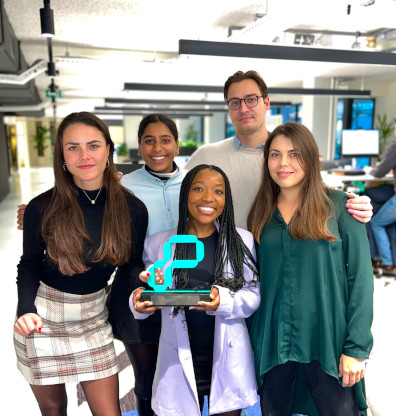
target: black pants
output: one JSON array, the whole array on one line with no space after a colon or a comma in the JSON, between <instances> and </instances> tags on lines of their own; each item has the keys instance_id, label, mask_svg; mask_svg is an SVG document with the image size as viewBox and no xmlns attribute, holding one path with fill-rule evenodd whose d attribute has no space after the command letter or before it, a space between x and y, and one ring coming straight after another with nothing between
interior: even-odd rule
<instances>
[{"instance_id":1,"label":"black pants","mask_svg":"<svg viewBox=\"0 0 396 416\"><path fill-rule=\"evenodd\" d=\"M124 344L125 348L132 364L135 377L135 384L134 393L135 391L137 409L139 416L152 416L153 413L151 409L152 385L155 372L158 350L158 344Z\"/></svg>"},{"instance_id":2,"label":"black pants","mask_svg":"<svg viewBox=\"0 0 396 416\"><path fill-rule=\"evenodd\" d=\"M284 364L276 366L266 373L264 377L263 384L260 390L260 405L263 416L291 416L293 412L293 408L295 395L297 374L299 369L302 371L306 379L317 410L320 416L359 416L360 413L352 390L344 389L338 382L338 380L324 372L319 362L315 361L305 364L290 361Z\"/></svg>"},{"instance_id":3,"label":"black pants","mask_svg":"<svg viewBox=\"0 0 396 416\"><path fill-rule=\"evenodd\" d=\"M198 396L201 412L203 411L204 402L205 394L209 400L211 384L212 366L212 361L198 362L193 360L194 370Z\"/></svg>"}]
</instances>

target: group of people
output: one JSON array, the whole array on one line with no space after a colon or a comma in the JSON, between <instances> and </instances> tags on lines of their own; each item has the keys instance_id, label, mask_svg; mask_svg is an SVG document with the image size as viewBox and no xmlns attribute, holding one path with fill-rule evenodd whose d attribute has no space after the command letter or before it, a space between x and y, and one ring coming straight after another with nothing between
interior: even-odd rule
<instances>
[{"instance_id":1,"label":"group of people","mask_svg":"<svg viewBox=\"0 0 396 416\"><path fill-rule=\"evenodd\" d=\"M135 372L135 391L139 415L201 415L204 397L208 396L209 414L236 416L256 402L259 393L262 415L290 416L294 411L307 415L365 415L364 370L372 344L371 336L373 277L365 225L372 215L370 201L329 189L321 182L318 149L310 130L296 123L287 123L267 133L265 116L270 107L267 85L256 71L236 72L225 82L224 95L236 133L236 137L200 147L181 170L174 161L179 145L176 125L167 115L155 114L144 117L138 129L139 153L146 164L117 182L113 155L114 145L103 122L91 113L72 113L59 126L54 153L55 186L29 203L23 217L24 240L22 257L18 267L18 304L14 335L18 367L30 384L43 415L67 415L65 383L80 381L93 415L120 415L117 370L112 337L123 341ZM175 234L192 234L205 246L205 256L195 269L174 269L171 289L210 287L210 300L191 307L159 307L139 298L147 284L147 266L162 258L164 244ZM171 259L192 259L195 254L190 244L176 244ZM105 287L116 269L108 297ZM159 282L163 273L157 271Z\"/></svg>"}]
</instances>

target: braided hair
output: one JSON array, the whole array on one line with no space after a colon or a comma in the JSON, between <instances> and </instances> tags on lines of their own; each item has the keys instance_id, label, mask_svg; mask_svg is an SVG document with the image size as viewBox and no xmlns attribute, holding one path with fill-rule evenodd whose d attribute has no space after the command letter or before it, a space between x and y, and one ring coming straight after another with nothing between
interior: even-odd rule
<instances>
[{"instance_id":1,"label":"braided hair","mask_svg":"<svg viewBox=\"0 0 396 416\"><path fill-rule=\"evenodd\" d=\"M218 285L227 288L234 293L241 289L246 283L243 268L245 263L254 273L254 277L250 284L256 285L258 278L257 265L253 256L236 230L235 226L233 205L230 185L227 177L223 171L218 167L213 165L201 164L190 170L182 181L180 193L179 206L179 220L177 230L178 235L187 234L188 208L188 197L193 180L199 171L205 169L213 170L219 172L223 177L225 184L225 203L223 211L217 219L219 223L219 235L215 254L214 277L214 285ZM182 268L172 270L177 289L184 289L188 287L189 281L188 270ZM187 259L187 243L177 243L174 258L177 259ZM226 266L229 262L231 266L231 272L227 272Z\"/></svg>"}]
</instances>

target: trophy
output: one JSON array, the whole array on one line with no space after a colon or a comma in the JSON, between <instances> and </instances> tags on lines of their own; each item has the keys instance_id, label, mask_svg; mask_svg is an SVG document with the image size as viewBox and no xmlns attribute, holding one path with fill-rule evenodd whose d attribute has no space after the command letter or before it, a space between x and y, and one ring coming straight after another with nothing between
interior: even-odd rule
<instances>
[{"instance_id":1,"label":"trophy","mask_svg":"<svg viewBox=\"0 0 396 416\"><path fill-rule=\"evenodd\" d=\"M140 302L149 301L153 302L153 306L196 306L200 301L211 302L209 295L211 290L199 290L189 289L177 290L168 288L172 283L172 270L176 268L193 268L197 266L200 261L204 258L204 245L195 235L174 235L164 244L164 260L158 260L147 270L151 273L147 282L154 290L145 290L140 294ZM171 243L188 243L195 244L196 248L196 259L182 260L173 260L171 264L164 270L164 283L160 285L156 283L155 276L155 269L163 267L172 257Z\"/></svg>"}]
</instances>

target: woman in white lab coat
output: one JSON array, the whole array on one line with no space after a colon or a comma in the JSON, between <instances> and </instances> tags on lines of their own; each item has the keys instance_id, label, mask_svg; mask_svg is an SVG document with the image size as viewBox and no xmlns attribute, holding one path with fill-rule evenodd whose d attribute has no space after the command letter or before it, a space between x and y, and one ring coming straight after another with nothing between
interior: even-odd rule
<instances>
[{"instance_id":1,"label":"woman in white lab coat","mask_svg":"<svg viewBox=\"0 0 396 416\"><path fill-rule=\"evenodd\" d=\"M154 234L146 239L145 246L146 266L163 258L163 246L173 235L194 234L205 246L205 256L195 269L173 269L173 281L171 287L178 289L185 289L197 287L211 287L210 302L200 302L198 307L178 308L165 307L162 311L162 325L156 371L153 387L152 408L158 416L191 415L200 415L205 394L209 396L209 414L237 416L243 408L251 406L258 400L253 362L253 355L245 321L259 306L260 301L253 237L248 231L235 228L233 215L232 200L228 179L218 167L206 165L199 165L188 173L183 181L180 194L179 221L177 229ZM159 307L153 307L151 302L140 302L141 289L137 289L130 298L130 305L135 317L142 320ZM194 259L195 255L193 244L178 244L170 259L162 269L163 272L173 259ZM147 272L142 272L141 279L147 281ZM162 279L162 272L157 276Z\"/></svg>"}]
</instances>

